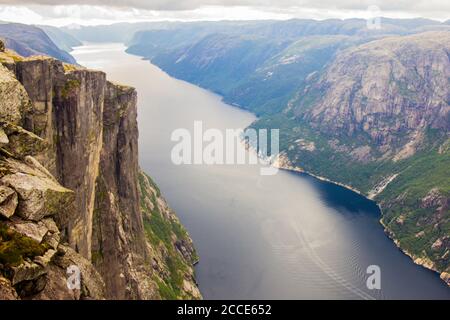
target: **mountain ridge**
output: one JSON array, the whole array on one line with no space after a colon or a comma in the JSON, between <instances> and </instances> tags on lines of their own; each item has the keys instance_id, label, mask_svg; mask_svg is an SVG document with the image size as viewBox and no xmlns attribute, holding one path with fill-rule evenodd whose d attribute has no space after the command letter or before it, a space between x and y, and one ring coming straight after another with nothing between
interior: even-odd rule
<instances>
[{"instance_id":1,"label":"mountain ridge","mask_svg":"<svg viewBox=\"0 0 450 320\"><path fill-rule=\"evenodd\" d=\"M20 55L26 57L37 55L45 55L50 56L67 63L75 64L76 62L74 58L68 53L57 46L43 30L35 26L28 25L17 23L0 23L0 38L3 38L7 48L12 49Z\"/></svg>"}]
</instances>

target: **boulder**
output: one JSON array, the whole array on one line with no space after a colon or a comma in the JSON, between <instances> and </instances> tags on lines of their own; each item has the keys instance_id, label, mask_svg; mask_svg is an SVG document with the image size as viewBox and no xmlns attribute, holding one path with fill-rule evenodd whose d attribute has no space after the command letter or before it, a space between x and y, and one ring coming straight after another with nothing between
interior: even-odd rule
<instances>
[{"instance_id":1,"label":"boulder","mask_svg":"<svg viewBox=\"0 0 450 320\"><path fill-rule=\"evenodd\" d=\"M72 290L68 289L67 284L67 275L66 270L54 265L49 265L47 275L45 276L46 284L42 291L31 297L32 300L78 300L81 298L81 294L80 290Z\"/></svg>"},{"instance_id":2,"label":"boulder","mask_svg":"<svg viewBox=\"0 0 450 320\"><path fill-rule=\"evenodd\" d=\"M23 158L30 155L35 155L39 154L44 151L46 147L46 143L43 139L31 132L26 130L19 126L10 124L4 127L4 129L7 135L9 143L3 148L16 158Z\"/></svg>"},{"instance_id":3,"label":"boulder","mask_svg":"<svg viewBox=\"0 0 450 320\"><path fill-rule=\"evenodd\" d=\"M18 266L14 267L12 267L12 285L15 285L23 281L29 281L34 280L45 274L46 272L45 268L33 262L25 261L23 263Z\"/></svg>"},{"instance_id":4,"label":"boulder","mask_svg":"<svg viewBox=\"0 0 450 320\"><path fill-rule=\"evenodd\" d=\"M43 243L44 243L55 250L57 250L57 248L59 244L61 239L60 232L54 220L50 218L46 218L41 221L42 224L48 229L48 233L44 236Z\"/></svg>"},{"instance_id":5,"label":"boulder","mask_svg":"<svg viewBox=\"0 0 450 320\"><path fill-rule=\"evenodd\" d=\"M14 224L10 227L17 232L34 240L38 242L39 243L41 243L45 235L47 234L48 230L42 223L24 222L20 223Z\"/></svg>"},{"instance_id":6,"label":"boulder","mask_svg":"<svg viewBox=\"0 0 450 320\"><path fill-rule=\"evenodd\" d=\"M65 210L65 209L72 200L73 192L48 179L43 179L42 177L38 177L21 173L14 174L3 177L2 181L12 187L18 193L20 200L17 211L17 215L25 219L36 221L38 221L47 216L50 216L56 214Z\"/></svg>"},{"instance_id":7,"label":"boulder","mask_svg":"<svg viewBox=\"0 0 450 320\"><path fill-rule=\"evenodd\" d=\"M24 159L25 163L29 165L32 168L36 170L40 171L40 173L44 175L48 178L56 183L58 183L58 182L54 176L40 163L36 159L31 156L26 156Z\"/></svg>"},{"instance_id":8,"label":"boulder","mask_svg":"<svg viewBox=\"0 0 450 320\"><path fill-rule=\"evenodd\" d=\"M45 217L57 214L66 211L73 201L73 192L63 187L49 176L48 172L44 172L38 168L24 163L13 160L8 160L3 163L8 173L0 180L3 184L8 186L16 191L19 197L19 203L16 212L18 216L27 220L39 221Z\"/></svg>"},{"instance_id":9,"label":"boulder","mask_svg":"<svg viewBox=\"0 0 450 320\"><path fill-rule=\"evenodd\" d=\"M12 189L8 187L4 186L0 186L0 216L7 217L5 218L10 218L15 212L16 208L18 204L18 197L16 192Z\"/></svg>"}]
</instances>

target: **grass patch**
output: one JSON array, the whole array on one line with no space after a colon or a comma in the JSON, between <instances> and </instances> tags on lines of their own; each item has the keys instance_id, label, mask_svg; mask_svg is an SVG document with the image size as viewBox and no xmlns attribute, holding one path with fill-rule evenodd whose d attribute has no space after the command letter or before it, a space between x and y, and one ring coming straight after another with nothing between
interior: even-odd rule
<instances>
[{"instance_id":1,"label":"grass patch","mask_svg":"<svg viewBox=\"0 0 450 320\"><path fill-rule=\"evenodd\" d=\"M179 222L167 216L162 212L158 201L161 194L159 189L153 181L148 176L141 172L139 176L139 183L141 198L141 209L143 213L143 220L145 232L148 240L153 248L161 254L160 258L163 262L164 268L167 272L163 278L158 277L154 280L157 282L160 294L162 298L171 300L184 298L188 298L186 293L182 290L185 273L189 271L190 265L193 261L187 261L177 249L175 244L177 241L190 240L187 232ZM198 259L195 253L193 259ZM151 201L151 205L147 204Z\"/></svg>"}]
</instances>

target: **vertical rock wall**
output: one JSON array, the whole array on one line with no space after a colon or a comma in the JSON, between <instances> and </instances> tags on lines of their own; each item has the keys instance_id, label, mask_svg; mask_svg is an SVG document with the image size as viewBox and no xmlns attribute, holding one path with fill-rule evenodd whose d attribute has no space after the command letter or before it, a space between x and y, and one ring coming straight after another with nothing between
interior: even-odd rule
<instances>
[{"instance_id":1,"label":"vertical rock wall","mask_svg":"<svg viewBox=\"0 0 450 320\"><path fill-rule=\"evenodd\" d=\"M156 273L165 274L166 262L155 263L166 249L151 242L144 228L141 199L142 187L139 183L137 110L136 104L137 96L135 89L108 82L104 73L64 64L57 60L45 57L18 58L10 59L0 52L0 60L14 75L7 84L14 90L12 95L19 106L14 110L5 109L4 118L24 127L20 130L9 125L6 138L10 138L9 150L25 156L28 144L32 144L35 161L56 181L73 192L73 201L65 201L63 209L53 212L53 218L59 228L58 235L61 243L67 242L72 249L68 255L78 257L78 253L90 262L100 274L105 284L105 297L115 299L161 299L161 286L159 281L167 281ZM185 258L186 252L195 252L187 233L183 234L185 248L171 230L172 244L168 244L172 251L171 259L176 259L186 272L184 281L178 281L175 291L181 292L173 297L200 297L193 275L192 262L189 255ZM60 281L48 285L49 290L58 291ZM54 269L51 274L63 279L60 269ZM14 144L14 137L21 137L22 145ZM43 290L41 297L53 296ZM5 89L3 96L5 102L8 96ZM147 212L147 225L151 216ZM9 194L5 189L5 199Z\"/></svg>"}]
</instances>

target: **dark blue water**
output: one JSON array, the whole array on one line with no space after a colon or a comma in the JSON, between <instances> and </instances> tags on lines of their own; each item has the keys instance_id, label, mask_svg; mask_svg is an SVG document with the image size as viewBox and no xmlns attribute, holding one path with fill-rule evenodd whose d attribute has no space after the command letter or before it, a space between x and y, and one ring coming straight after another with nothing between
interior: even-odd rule
<instances>
[{"instance_id":1,"label":"dark blue water","mask_svg":"<svg viewBox=\"0 0 450 320\"><path fill-rule=\"evenodd\" d=\"M273 176L261 176L257 166L245 165L237 166L173 165L170 156L174 143L170 140L171 133L178 128L192 129L194 120L202 120L206 128L230 129L244 128L254 120L253 115L222 103L219 97L195 86L172 78L148 62L126 54L121 44L80 46L73 54L82 65L106 71L110 79L136 87L139 94L140 157L142 167L156 180L170 204L189 231L197 247L201 260L196 269L200 289L206 299L354 299L427 298L450 299L450 290L435 273L416 265L387 238L379 222L380 212L374 203L344 188L301 174L282 171ZM381 290L369 290L366 286L367 275L366 270L369 265L378 265L381 270Z\"/></svg>"}]
</instances>

